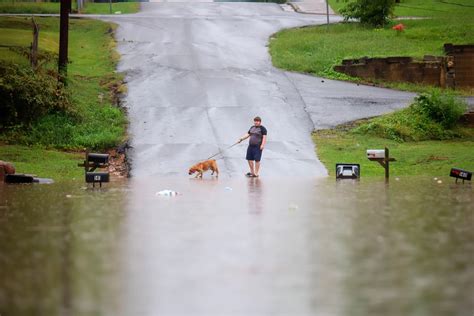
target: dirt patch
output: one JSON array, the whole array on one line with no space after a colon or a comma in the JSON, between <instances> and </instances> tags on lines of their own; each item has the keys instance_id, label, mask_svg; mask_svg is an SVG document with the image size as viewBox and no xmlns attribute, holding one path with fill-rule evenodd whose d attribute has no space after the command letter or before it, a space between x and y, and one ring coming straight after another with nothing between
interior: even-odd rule
<instances>
[{"instance_id":1,"label":"dirt patch","mask_svg":"<svg viewBox=\"0 0 474 316\"><path fill-rule=\"evenodd\" d=\"M113 149L108 151L109 156L110 154L109 161L109 165L108 170L110 174L113 178L128 178L129 176L129 165L127 159L126 153L124 152L119 152L119 149Z\"/></svg>"}]
</instances>

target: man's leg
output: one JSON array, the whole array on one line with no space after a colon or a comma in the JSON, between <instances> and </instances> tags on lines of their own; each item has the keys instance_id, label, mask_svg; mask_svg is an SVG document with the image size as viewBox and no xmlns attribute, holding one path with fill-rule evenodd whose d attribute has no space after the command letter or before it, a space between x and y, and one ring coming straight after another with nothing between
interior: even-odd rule
<instances>
[{"instance_id":1,"label":"man's leg","mask_svg":"<svg viewBox=\"0 0 474 316\"><path fill-rule=\"evenodd\" d=\"M248 160L249 168L250 168L250 172L251 174L255 174L254 171L254 161L250 160Z\"/></svg>"},{"instance_id":2,"label":"man's leg","mask_svg":"<svg viewBox=\"0 0 474 316\"><path fill-rule=\"evenodd\" d=\"M260 161L255 161L255 172L254 174L258 176L259 174L260 165Z\"/></svg>"}]
</instances>

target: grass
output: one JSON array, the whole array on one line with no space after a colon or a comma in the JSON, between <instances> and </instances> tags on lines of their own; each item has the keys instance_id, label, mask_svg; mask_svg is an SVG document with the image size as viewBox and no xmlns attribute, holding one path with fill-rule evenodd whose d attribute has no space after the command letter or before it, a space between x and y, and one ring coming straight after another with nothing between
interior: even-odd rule
<instances>
[{"instance_id":1,"label":"grass","mask_svg":"<svg viewBox=\"0 0 474 316\"><path fill-rule=\"evenodd\" d=\"M40 177L51 178L55 180L65 180L82 179L84 175L84 170L78 167L77 164L83 161L84 155L80 153L74 153L60 152L52 150L46 150L41 147L30 147L14 145L1 145L1 155L0 159L11 162L14 164L17 173L21 173L34 174Z\"/></svg>"},{"instance_id":2,"label":"grass","mask_svg":"<svg viewBox=\"0 0 474 316\"><path fill-rule=\"evenodd\" d=\"M421 58L425 55L444 55L443 46L446 43L465 44L474 43L474 7L464 7L460 10L457 6L448 14L435 14L435 19L411 20L402 20L407 30L401 34L396 34L389 24L386 28L373 29L356 23L342 23L331 25L328 30L325 26L318 26L284 30L275 34L270 41L270 53L275 66L286 70L297 71L340 80L362 81L334 71L333 67L341 63L343 59L366 57L410 56L416 58ZM397 7L396 14L415 16L421 12L435 12L427 9L439 8L446 11L453 5L438 4L434 1L407 0L403 2L404 8ZM426 91L427 87L421 85L392 83L387 86L419 92ZM336 11L342 6L342 2L330 1ZM473 3L468 0L455 1L463 4ZM427 10L409 9L413 6L418 6Z\"/></svg>"},{"instance_id":3,"label":"grass","mask_svg":"<svg viewBox=\"0 0 474 316\"><path fill-rule=\"evenodd\" d=\"M74 150L86 148L99 149L110 148L121 142L124 136L126 120L121 110L112 104L111 87L117 90L124 90L120 84L121 76L115 73L115 68L118 57L114 51L115 43L112 36L114 29L114 25L95 20L74 19L70 20L70 63L68 67L68 88L75 111L79 114L77 118L53 114L40 118L26 133L22 127L0 136L4 140L13 140L17 143L29 145L40 145L63 149ZM30 18L2 17L0 21L0 40L7 45L13 45L26 47L31 39ZM40 26L40 50L46 51L57 54L58 40L58 18L35 18ZM4 59L13 61L18 60L26 64L27 60L13 51L4 48L0 56ZM49 66L55 68L54 64Z\"/></svg>"},{"instance_id":4,"label":"grass","mask_svg":"<svg viewBox=\"0 0 474 316\"><path fill-rule=\"evenodd\" d=\"M474 166L474 128L461 125L459 119L465 111L466 104L453 95L447 93L441 94L434 90L429 94L424 94L417 97L409 107L392 113L369 119L362 120L342 125L330 130L321 130L313 132L313 139L317 145L317 151L321 160L333 175L335 163L360 163L364 176L372 176L383 175L383 169L376 163L368 161L365 157L366 149L382 149L387 146L390 150L391 155L397 159L392 168L396 175L404 176L413 175L435 176L446 175L453 166L472 170Z\"/></svg>"},{"instance_id":5,"label":"grass","mask_svg":"<svg viewBox=\"0 0 474 316\"><path fill-rule=\"evenodd\" d=\"M434 17L443 18L450 15L471 15L474 8L474 3L470 0L459 0L442 2L438 0L406 0L396 6L395 9L394 15L401 17L405 16L416 17ZM331 7L335 12L339 12L340 9L344 7L347 2L344 0L328 0Z\"/></svg>"},{"instance_id":6,"label":"grass","mask_svg":"<svg viewBox=\"0 0 474 316\"><path fill-rule=\"evenodd\" d=\"M30 127L17 127L0 132L0 141L6 144L25 145L25 147L0 145L0 160L9 160L11 156L13 163L18 162L17 169L21 172L29 172L44 176L63 174L67 177L74 177L75 171L71 173L64 171L71 167L70 154L58 152L54 163L60 170L54 170L53 166L45 166L45 159L39 158L42 151L45 156L53 153L46 149L54 149L80 151L86 149L102 150L114 147L125 139L126 116L114 103L114 92L122 92L126 89L121 84L122 76L115 72L118 55L115 51L115 42L113 38L114 25L100 21L84 19L70 19L70 31L68 77L68 90L76 115L72 117L60 114L51 114L40 118ZM24 17L0 17L0 41L4 47L0 47L0 58L24 65L28 64L27 59L11 47L28 47L31 41L31 19ZM57 56L59 18L42 18L36 17L36 21L40 26L40 37L39 46L40 52L50 52ZM30 150L38 155L29 160L27 153ZM55 70L57 65L53 63L43 66ZM24 155L26 160L24 165L21 159Z\"/></svg>"},{"instance_id":7,"label":"grass","mask_svg":"<svg viewBox=\"0 0 474 316\"><path fill-rule=\"evenodd\" d=\"M59 2L17 2L5 1L0 3L0 13L10 13L21 14L25 13L32 14L59 14L60 6ZM116 2L112 4L112 14L119 12L123 14L134 13L138 12L140 8L140 2ZM93 3L87 2L84 9L81 13L86 14L110 14L110 8L108 3ZM72 4L73 13L78 13L76 4Z\"/></svg>"},{"instance_id":8,"label":"grass","mask_svg":"<svg viewBox=\"0 0 474 316\"><path fill-rule=\"evenodd\" d=\"M329 130L322 130L313 132L313 139L317 146L317 153L319 158L326 166L331 176L335 176L335 163L361 163L361 177L384 177L384 170L378 163L367 160L366 155L366 149L382 149L387 146L390 150L390 155L398 160L391 164L391 176L447 176L452 167L457 167L469 170L474 170L473 150L474 146L474 136L461 140L430 141L414 142L399 142L375 136L355 134L343 128Z\"/></svg>"}]
</instances>

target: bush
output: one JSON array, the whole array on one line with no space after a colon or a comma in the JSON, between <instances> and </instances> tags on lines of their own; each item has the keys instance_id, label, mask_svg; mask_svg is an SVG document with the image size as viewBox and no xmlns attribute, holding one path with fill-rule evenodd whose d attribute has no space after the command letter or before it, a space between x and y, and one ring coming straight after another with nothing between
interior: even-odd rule
<instances>
[{"instance_id":1,"label":"bush","mask_svg":"<svg viewBox=\"0 0 474 316\"><path fill-rule=\"evenodd\" d=\"M389 22L389 17L392 15L395 4L395 0L355 0L354 2L350 2L343 8L340 11L346 21L350 19L357 19L362 23L377 27L379 26L383 26Z\"/></svg>"},{"instance_id":2,"label":"bush","mask_svg":"<svg viewBox=\"0 0 474 316\"><path fill-rule=\"evenodd\" d=\"M415 103L412 105L413 109L439 123L446 128L450 128L454 126L465 112L467 108L467 104L452 94L448 93L443 94L436 90L429 93L424 93L415 98Z\"/></svg>"},{"instance_id":3,"label":"bush","mask_svg":"<svg viewBox=\"0 0 474 316\"><path fill-rule=\"evenodd\" d=\"M56 112L72 112L68 98L64 88L58 85L56 77L41 70L34 71L29 67L22 66L11 63L0 61L0 127L4 127L22 124L29 125L39 118L49 113Z\"/></svg>"},{"instance_id":4,"label":"bush","mask_svg":"<svg viewBox=\"0 0 474 316\"><path fill-rule=\"evenodd\" d=\"M441 140L460 138L464 137L465 131L455 126L466 107L465 103L449 93L441 93L437 91L433 91L428 94L422 94L415 98L415 102L408 108L386 115L372 119L356 127L352 132L358 134L367 134L401 142L406 141Z\"/></svg>"}]
</instances>

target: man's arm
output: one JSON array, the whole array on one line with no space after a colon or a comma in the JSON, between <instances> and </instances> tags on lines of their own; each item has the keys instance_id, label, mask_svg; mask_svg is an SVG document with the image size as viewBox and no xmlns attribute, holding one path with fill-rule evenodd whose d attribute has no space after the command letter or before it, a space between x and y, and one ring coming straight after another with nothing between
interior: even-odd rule
<instances>
[{"instance_id":1,"label":"man's arm","mask_svg":"<svg viewBox=\"0 0 474 316\"><path fill-rule=\"evenodd\" d=\"M262 143L260 147L261 150L263 150L265 146L267 138L267 135L263 135L262 138Z\"/></svg>"},{"instance_id":2,"label":"man's arm","mask_svg":"<svg viewBox=\"0 0 474 316\"><path fill-rule=\"evenodd\" d=\"M239 143L248 138L249 136L250 138L250 134L248 133L247 133L240 138L239 139L238 143Z\"/></svg>"}]
</instances>

